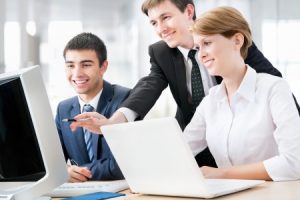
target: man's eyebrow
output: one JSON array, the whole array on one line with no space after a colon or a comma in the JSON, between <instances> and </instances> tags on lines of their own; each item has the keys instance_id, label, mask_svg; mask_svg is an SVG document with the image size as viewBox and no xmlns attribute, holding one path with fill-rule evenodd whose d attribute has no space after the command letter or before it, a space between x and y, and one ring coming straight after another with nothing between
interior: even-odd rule
<instances>
[{"instance_id":1,"label":"man's eyebrow","mask_svg":"<svg viewBox=\"0 0 300 200\"><path fill-rule=\"evenodd\" d=\"M154 19L152 19L148 22L150 22L150 24L156 23L158 21Z\"/></svg>"},{"instance_id":2,"label":"man's eyebrow","mask_svg":"<svg viewBox=\"0 0 300 200\"><path fill-rule=\"evenodd\" d=\"M169 15L169 13L167 12L160 14L158 18L160 19L167 15ZM157 21L158 20L150 20L150 23L153 23Z\"/></svg>"},{"instance_id":3,"label":"man's eyebrow","mask_svg":"<svg viewBox=\"0 0 300 200\"><path fill-rule=\"evenodd\" d=\"M95 61L91 60L83 60L79 62L82 63L87 63L85 62L93 63Z\"/></svg>"},{"instance_id":4,"label":"man's eyebrow","mask_svg":"<svg viewBox=\"0 0 300 200\"><path fill-rule=\"evenodd\" d=\"M84 60L80 61L80 63L92 63L95 61L89 60ZM70 61L66 60L65 63L69 63L70 64L74 63L74 61Z\"/></svg>"}]
</instances>

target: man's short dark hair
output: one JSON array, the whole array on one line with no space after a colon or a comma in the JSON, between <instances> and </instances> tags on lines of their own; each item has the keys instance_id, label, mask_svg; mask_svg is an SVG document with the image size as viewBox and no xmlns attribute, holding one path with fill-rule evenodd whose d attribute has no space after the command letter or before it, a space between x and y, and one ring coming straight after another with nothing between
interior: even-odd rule
<instances>
[{"instance_id":1,"label":"man's short dark hair","mask_svg":"<svg viewBox=\"0 0 300 200\"><path fill-rule=\"evenodd\" d=\"M103 41L97 36L91 33L90 33L85 32L81 33L72 38L67 44L63 52L63 55L65 59L66 52L69 50L93 50L95 51L99 61L100 66L98 67L101 67L103 63L107 58L107 50L105 45Z\"/></svg>"},{"instance_id":2,"label":"man's short dark hair","mask_svg":"<svg viewBox=\"0 0 300 200\"><path fill-rule=\"evenodd\" d=\"M146 0L143 3L141 8L143 13L147 15L148 17L148 10L158 5L167 0ZM182 12L185 10L188 4L192 4L195 7L193 0L168 0L169 1L173 4ZM196 11L194 11L193 21L194 20L196 19Z\"/></svg>"}]
</instances>

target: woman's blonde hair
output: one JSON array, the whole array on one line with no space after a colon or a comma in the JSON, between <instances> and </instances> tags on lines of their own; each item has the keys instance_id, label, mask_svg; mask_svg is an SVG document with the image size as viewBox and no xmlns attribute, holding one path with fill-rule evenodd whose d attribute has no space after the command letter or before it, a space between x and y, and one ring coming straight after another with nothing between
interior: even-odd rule
<instances>
[{"instance_id":1,"label":"woman's blonde hair","mask_svg":"<svg viewBox=\"0 0 300 200\"><path fill-rule=\"evenodd\" d=\"M247 22L242 15L237 9L231 7L223 6L222 7L218 7L206 12L197 19L191 28L192 32L197 34L206 35L220 34L227 38L231 38L235 33L241 33L244 37L244 42L242 47L240 51L241 55L244 59L247 57L248 49L252 44L251 31Z\"/></svg>"}]
</instances>

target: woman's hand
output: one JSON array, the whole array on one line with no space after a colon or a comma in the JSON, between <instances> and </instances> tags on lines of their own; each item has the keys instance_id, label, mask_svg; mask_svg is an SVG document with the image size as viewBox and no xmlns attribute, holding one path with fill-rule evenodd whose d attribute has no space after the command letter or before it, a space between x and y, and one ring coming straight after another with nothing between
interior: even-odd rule
<instances>
[{"instance_id":1,"label":"woman's hand","mask_svg":"<svg viewBox=\"0 0 300 200\"><path fill-rule=\"evenodd\" d=\"M202 173L205 178L218 179L225 178L225 169L219 168L210 167L206 166L204 166L200 168Z\"/></svg>"}]
</instances>

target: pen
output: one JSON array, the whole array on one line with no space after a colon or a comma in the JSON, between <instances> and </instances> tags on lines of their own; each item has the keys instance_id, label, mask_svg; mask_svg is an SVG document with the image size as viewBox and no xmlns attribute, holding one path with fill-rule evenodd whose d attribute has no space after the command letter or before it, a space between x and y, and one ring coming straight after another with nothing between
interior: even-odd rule
<instances>
[{"instance_id":1,"label":"pen","mask_svg":"<svg viewBox=\"0 0 300 200\"><path fill-rule=\"evenodd\" d=\"M61 120L63 121L61 122L76 122L78 120L71 118L72 119L66 118Z\"/></svg>"},{"instance_id":2,"label":"pen","mask_svg":"<svg viewBox=\"0 0 300 200\"><path fill-rule=\"evenodd\" d=\"M63 121L61 122L71 122L82 121L86 121L90 119L91 118L85 118L77 120L73 118L66 118L61 120Z\"/></svg>"},{"instance_id":3,"label":"pen","mask_svg":"<svg viewBox=\"0 0 300 200\"><path fill-rule=\"evenodd\" d=\"M71 159L70 160L71 165L74 165L79 166L77 162L75 160Z\"/></svg>"}]
</instances>

